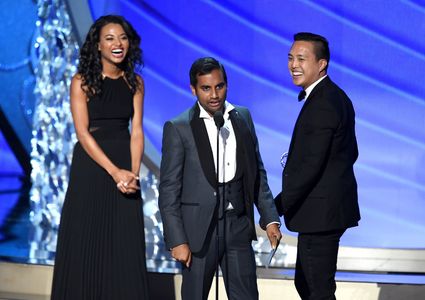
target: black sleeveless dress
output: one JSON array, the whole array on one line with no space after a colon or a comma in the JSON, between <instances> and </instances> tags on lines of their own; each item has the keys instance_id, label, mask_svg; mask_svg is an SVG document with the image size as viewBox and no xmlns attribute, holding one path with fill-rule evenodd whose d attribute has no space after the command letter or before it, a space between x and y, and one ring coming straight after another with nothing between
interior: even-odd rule
<instances>
[{"instance_id":1,"label":"black sleeveless dress","mask_svg":"<svg viewBox=\"0 0 425 300\"><path fill-rule=\"evenodd\" d=\"M60 300L70 299L75 300L117 300L148 299L143 213L140 192L130 196L120 193L112 177L92 159L88 155L79 143L75 145L70 175L70 180L62 212L59 230L51 299ZM112 79L106 77L103 83L101 96L89 100L88 107L91 133L99 145L112 162L119 168L131 170L130 137L128 129L130 119L133 114L133 95L123 77Z\"/></svg>"}]
</instances>

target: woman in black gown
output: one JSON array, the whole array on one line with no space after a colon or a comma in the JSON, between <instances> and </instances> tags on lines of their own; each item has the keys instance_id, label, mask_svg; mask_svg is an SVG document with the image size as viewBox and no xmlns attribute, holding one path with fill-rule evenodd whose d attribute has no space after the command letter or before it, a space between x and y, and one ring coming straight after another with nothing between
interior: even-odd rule
<instances>
[{"instance_id":1,"label":"woman in black gown","mask_svg":"<svg viewBox=\"0 0 425 300\"><path fill-rule=\"evenodd\" d=\"M78 141L75 146L70 174L70 181L63 207L59 231L51 299L63 300L108 299L115 300L148 299L143 216L138 177L144 146L144 136L142 125L144 87L142 78L135 73L135 67L142 64L140 38L132 26L122 16L102 16L92 25L81 49L77 75L73 77L71 85L71 109Z\"/></svg>"}]
</instances>

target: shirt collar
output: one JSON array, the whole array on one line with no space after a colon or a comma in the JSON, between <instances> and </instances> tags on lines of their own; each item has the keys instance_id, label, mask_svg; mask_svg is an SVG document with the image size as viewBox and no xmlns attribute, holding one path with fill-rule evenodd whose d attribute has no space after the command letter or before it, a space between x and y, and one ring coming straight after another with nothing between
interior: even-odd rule
<instances>
[{"instance_id":1,"label":"shirt collar","mask_svg":"<svg viewBox=\"0 0 425 300\"><path fill-rule=\"evenodd\" d=\"M224 119L227 120L229 119L229 112L235 108L232 104L227 101L225 101L224 106L225 108L223 116ZM209 113L200 105L199 101L197 101L198 107L199 105L200 111L199 118L206 119L213 119L214 117L209 115Z\"/></svg>"},{"instance_id":2,"label":"shirt collar","mask_svg":"<svg viewBox=\"0 0 425 300\"><path fill-rule=\"evenodd\" d=\"M306 100L309 96L314 88L316 86L325 78L329 75L324 75L324 76L320 78L308 87L305 89L306 95L304 99L302 100Z\"/></svg>"}]
</instances>

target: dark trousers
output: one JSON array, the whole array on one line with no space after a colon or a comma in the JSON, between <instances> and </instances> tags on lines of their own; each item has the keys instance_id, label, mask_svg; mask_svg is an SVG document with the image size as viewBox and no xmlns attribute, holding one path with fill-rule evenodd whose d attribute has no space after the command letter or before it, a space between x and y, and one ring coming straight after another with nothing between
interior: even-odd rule
<instances>
[{"instance_id":1,"label":"dark trousers","mask_svg":"<svg viewBox=\"0 0 425 300\"><path fill-rule=\"evenodd\" d=\"M229 300L238 300L242 299L251 300L258 300L258 294L256 276L256 267L254 253L251 244L251 226L247 215L237 216L234 212L230 211L225 213L224 217L218 221L218 230L219 248L218 257L224 280L227 294ZM183 267L182 273L183 279L181 293L183 300L196 300L207 299L215 272L216 268L217 252L216 234L217 226L213 226L204 249L199 253L192 254L192 262L190 268Z\"/></svg>"},{"instance_id":2,"label":"dark trousers","mask_svg":"<svg viewBox=\"0 0 425 300\"><path fill-rule=\"evenodd\" d=\"M295 285L299 295L304 300L321 300L336 299L334 294L336 289L335 276L337 264L337 258L340 239L346 229L316 233L299 233L298 237L297 256L295 276Z\"/></svg>"}]
</instances>

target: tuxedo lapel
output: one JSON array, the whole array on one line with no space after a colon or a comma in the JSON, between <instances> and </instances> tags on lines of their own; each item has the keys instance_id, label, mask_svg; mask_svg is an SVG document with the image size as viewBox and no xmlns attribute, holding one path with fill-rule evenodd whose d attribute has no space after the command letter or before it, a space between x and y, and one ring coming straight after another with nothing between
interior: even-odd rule
<instances>
[{"instance_id":1,"label":"tuxedo lapel","mask_svg":"<svg viewBox=\"0 0 425 300\"><path fill-rule=\"evenodd\" d=\"M316 87L313 89L303 105L303 106L297 118L292 135L290 144L288 152L288 156L287 161L289 161L291 154L296 134L296 132L298 129L298 125L303 113L314 98L318 91L319 91L325 86L331 82L329 76L326 76L322 81L318 83Z\"/></svg>"},{"instance_id":2,"label":"tuxedo lapel","mask_svg":"<svg viewBox=\"0 0 425 300\"><path fill-rule=\"evenodd\" d=\"M291 154L293 146L295 139L296 133L298 129L298 124L301 117L305 109L308 104L311 98L309 95L308 99L305 100L305 102L302 107L295 123L295 125L292 134L290 145L289 147L287 161L289 161Z\"/></svg>"},{"instance_id":3,"label":"tuxedo lapel","mask_svg":"<svg viewBox=\"0 0 425 300\"><path fill-rule=\"evenodd\" d=\"M240 151L236 152L243 156L239 161L243 161L244 171L245 169L244 175L245 179L250 181L249 185L254 183L252 179L256 171L256 164L256 160L255 145L252 134L249 129L246 121L244 120L242 115L235 109L230 112L230 118L235 134L237 145L237 147L241 147Z\"/></svg>"},{"instance_id":4,"label":"tuxedo lapel","mask_svg":"<svg viewBox=\"0 0 425 300\"><path fill-rule=\"evenodd\" d=\"M193 113L190 122L190 124L195 142L201 166L206 177L211 186L217 187L217 182L215 169L212 151L208 135L203 119L199 118L200 110L197 102L192 109Z\"/></svg>"},{"instance_id":5,"label":"tuxedo lapel","mask_svg":"<svg viewBox=\"0 0 425 300\"><path fill-rule=\"evenodd\" d=\"M198 104L196 103L192 110L193 111L190 122L191 129L193 134L201 166L206 177L211 186L215 187L217 186L216 182L217 182L212 150L211 147L207 131L203 119L199 118L200 110ZM250 175L255 174L255 170L252 168L256 166L252 161L256 161L255 147L252 135L246 122L237 110L235 109L230 112L230 119L234 129L237 146L242 148L237 153L242 156L239 161L242 161L246 172L247 178L252 178Z\"/></svg>"},{"instance_id":6,"label":"tuxedo lapel","mask_svg":"<svg viewBox=\"0 0 425 300\"><path fill-rule=\"evenodd\" d=\"M236 109L233 109L229 114L232 125L234 128L237 144L238 145L244 145L244 148L251 148L252 151L253 141L252 136L250 131L246 123L243 118L240 114ZM252 147L247 147L250 146Z\"/></svg>"}]
</instances>

